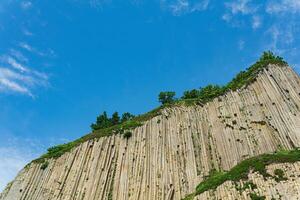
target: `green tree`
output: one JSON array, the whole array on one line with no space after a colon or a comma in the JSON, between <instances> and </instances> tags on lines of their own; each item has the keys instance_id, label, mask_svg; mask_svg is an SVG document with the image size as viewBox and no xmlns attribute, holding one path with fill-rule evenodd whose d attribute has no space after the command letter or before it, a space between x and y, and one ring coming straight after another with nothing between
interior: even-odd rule
<instances>
[{"instance_id":1,"label":"green tree","mask_svg":"<svg viewBox=\"0 0 300 200\"><path fill-rule=\"evenodd\" d=\"M166 91L164 92L160 92L158 98L160 103L165 104L174 102L175 98L174 99L175 95L175 92L170 91Z\"/></svg>"},{"instance_id":2,"label":"green tree","mask_svg":"<svg viewBox=\"0 0 300 200\"><path fill-rule=\"evenodd\" d=\"M199 96L199 90L195 89L191 90L189 90L184 92L182 99L192 99L200 97Z\"/></svg>"},{"instance_id":3,"label":"green tree","mask_svg":"<svg viewBox=\"0 0 300 200\"><path fill-rule=\"evenodd\" d=\"M118 114L118 112L114 112L112 116L111 121L112 125L116 125L120 123L120 118Z\"/></svg>"},{"instance_id":4,"label":"green tree","mask_svg":"<svg viewBox=\"0 0 300 200\"><path fill-rule=\"evenodd\" d=\"M109 127L112 125L111 121L108 117L106 111L104 111L102 115L101 113L98 117L97 116L96 123L92 123L91 126L92 130L96 130Z\"/></svg>"},{"instance_id":5,"label":"green tree","mask_svg":"<svg viewBox=\"0 0 300 200\"><path fill-rule=\"evenodd\" d=\"M126 112L122 114L121 123L122 123L126 121L132 120L135 116L128 112Z\"/></svg>"},{"instance_id":6,"label":"green tree","mask_svg":"<svg viewBox=\"0 0 300 200\"><path fill-rule=\"evenodd\" d=\"M206 102L213 99L214 98L222 94L223 93L225 88L217 85L210 85L212 84L209 85L205 87L200 89L199 94L199 98L205 102Z\"/></svg>"}]
</instances>

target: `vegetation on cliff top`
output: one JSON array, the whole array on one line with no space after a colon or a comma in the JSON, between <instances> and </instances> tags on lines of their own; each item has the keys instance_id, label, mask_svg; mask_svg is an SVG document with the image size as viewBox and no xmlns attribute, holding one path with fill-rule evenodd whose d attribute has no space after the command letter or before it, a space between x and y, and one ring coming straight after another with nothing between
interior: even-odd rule
<instances>
[{"instance_id":1,"label":"vegetation on cliff top","mask_svg":"<svg viewBox=\"0 0 300 200\"><path fill-rule=\"evenodd\" d=\"M222 171L213 173L209 176L196 187L195 193L189 195L183 200L188 200L193 199L193 197L202 193L209 190L213 190L227 181L232 181L236 182L242 179L247 179L250 171L259 173L265 177L273 177L267 173L266 166L271 164L278 163L291 163L295 162L300 161L300 149L296 149L289 151L279 151L272 154L264 154L244 160L230 170L226 172ZM278 175L276 173L274 178L276 179Z\"/></svg>"},{"instance_id":2,"label":"vegetation on cliff top","mask_svg":"<svg viewBox=\"0 0 300 200\"><path fill-rule=\"evenodd\" d=\"M112 126L127 122L128 121L133 120L135 116L128 112L123 113L121 119L119 116L118 112L115 112L111 115L113 116L109 118L105 110L102 115L101 113L98 117L97 116L96 122L91 124L91 129L94 131L101 129L112 127Z\"/></svg>"},{"instance_id":3,"label":"vegetation on cliff top","mask_svg":"<svg viewBox=\"0 0 300 200\"><path fill-rule=\"evenodd\" d=\"M242 71L238 74L229 83L224 86L214 85L209 85L205 87L198 89L200 90L194 89L189 91L185 91L183 97L180 99L184 100L191 99L199 100L204 103L208 102L219 96L223 95L227 92L231 90L233 91L243 88L241 87L246 87L253 82L254 82L258 73L270 64L284 65L288 65L287 64L283 59L284 58L274 55L272 52L268 51L269 52L264 52L263 54L257 62L244 71Z\"/></svg>"},{"instance_id":4,"label":"vegetation on cliff top","mask_svg":"<svg viewBox=\"0 0 300 200\"><path fill-rule=\"evenodd\" d=\"M270 64L287 65L283 58L276 56L271 52L264 52L260 59L245 71L240 72L234 79L224 86L211 85L198 89L194 89L189 91L185 91L183 96L179 99L175 99L175 92L161 92L159 95L159 100L162 104L161 106L143 115L134 116L128 113L120 119L116 111L111 118L108 118L106 112L98 116L96 122L91 125L93 132L78 139L72 142L56 146L49 148L47 153L38 158L33 162L43 162L47 159L59 157L73 148L86 141L96 138L98 138L118 133L123 134L125 130L131 130L142 125L146 121L156 116L160 115L160 112L163 108L181 105L188 105L203 104L208 102L219 96L223 95L230 90L234 91L250 84L255 80L260 71Z\"/></svg>"}]
</instances>

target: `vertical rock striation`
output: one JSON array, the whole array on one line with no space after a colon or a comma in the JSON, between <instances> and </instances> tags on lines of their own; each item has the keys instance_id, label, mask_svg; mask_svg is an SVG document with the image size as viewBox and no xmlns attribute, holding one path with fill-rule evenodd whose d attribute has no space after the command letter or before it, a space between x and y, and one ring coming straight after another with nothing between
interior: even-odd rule
<instances>
[{"instance_id":1,"label":"vertical rock striation","mask_svg":"<svg viewBox=\"0 0 300 200\"><path fill-rule=\"evenodd\" d=\"M146 200L177 200L194 191L197 184L213 169L219 169L228 170L241 161L252 156L268 152L272 152L279 148L292 149L300 146L300 80L297 74L290 68L271 65L259 74L254 83L238 91L228 93L202 106L179 106L163 109L161 115L153 118L134 130L131 138L126 139L119 135L114 135L88 141L66 153L57 159L51 159L47 168L43 170L40 163L32 163L22 170L15 179L3 192L0 196L0 200L92 200L96 199L131 200L141 199Z\"/></svg>"}]
</instances>

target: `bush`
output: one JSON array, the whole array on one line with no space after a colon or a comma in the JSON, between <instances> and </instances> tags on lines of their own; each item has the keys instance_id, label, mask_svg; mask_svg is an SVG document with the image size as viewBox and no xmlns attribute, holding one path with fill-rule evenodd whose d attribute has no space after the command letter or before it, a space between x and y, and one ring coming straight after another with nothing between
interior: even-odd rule
<instances>
[{"instance_id":1,"label":"bush","mask_svg":"<svg viewBox=\"0 0 300 200\"><path fill-rule=\"evenodd\" d=\"M190 90L184 92L182 99L190 99L199 98L199 94L200 96L199 91L200 90L194 89L192 90L188 91Z\"/></svg>"},{"instance_id":2,"label":"bush","mask_svg":"<svg viewBox=\"0 0 300 200\"><path fill-rule=\"evenodd\" d=\"M295 162L300 161L300 150L296 149L291 151L283 151L277 152L273 154L264 154L251 158L245 160L241 162L230 170L231 171L225 172L213 173L196 187L196 194L200 194L208 190L215 189L226 181L238 181L241 179L247 179L250 168L254 172L258 172L265 177L272 176L266 172L266 166L273 163L282 163L286 162L291 163ZM281 171L276 174L282 175Z\"/></svg>"},{"instance_id":3,"label":"bush","mask_svg":"<svg viewBox=\"0 0 300 200\"><path fill-rule=\"evenodd\" d=\"M98 116L95 123L91 124L91 127L93 131L95 130L104 129L102 128L107 128L113 125L112 122L113 121L109 118L108 117L106 111L103 112L103 113Z\"/></svg>"},{"instance_id":4,"label":"bush","mask_svg":"<svg viewBox=\"0 0 300 200\"><path fill-rule=\"evenodd\" d=\"M128 131L124 133L124 138L128 139L132 136L132 132Z\"/></svg>"},{"instance_id":5,"label":"bush","mask_svg":"<svg viewBox=\"0 0 300 200\"><path fill-rule=\"evenodd\" d=\"M200 90L194 89L189 91L185 91L182 97L180 97L184 100L194 99L198 99L205 103L212 100L217 97L222 95L226 93L227 91L232 90L234 91L250 84L254 81L257 75L262 69L266 67L270 64L287 65L287 63L281 57L274 55L272 52L268 51L264 52L258 61L247 69L246 71L242 71L226 85L224 86L213 85L209 85L203 88L198 89Z\"/></svg>"},{"instance_id":6,"label":"bush","mask_svg":"<svg viewBox=\"0 0 300 200\"><path fill-rule=\"evenodd\" d=\"M93 132L94 131L111 127L125 122L134 119L132 118L136 117L128 112L123 113L122 118L120 118L118 112L114 112L112 115L112 117L108 117L107 113L105 111L97 117L96 122L91 124L91 128Z\"/></svg>"},{"instance_id":7,"label":"bush","mask_svg":"<svg viewBox=\"0 0 300 200\"><path fill-rule=\"evenodd\" d=\"M175 99L174 100L175 94L176 93L171 91L168 91L164 92L160 92L158 98L160 103L164 104L168 104L173 103Z\"/></svg>"},{"instance_id":8,"label":"bush","mask_svg":"<svg viewBox=\"0 0 300 200\"><path fill-rule=\"evenodd\" d=\"M49 163L50 162L46 161L41 165L40 169L43 170L44 170L48 167Z\"/></svg>"},{"instance_id":9,"label":"bush","mask_svg":"<svg viewBox=\"0 0 300 200\"><path fill-rule=\"evenodd\" d=\"M260 196L255 193L250 193L249 195L251 199L252 200L264 200L267 198L264 196Z\"/></svg>"},{"instance_id":10,"label":"bush","mask_svg":"<svg viewBox=\"0 0 300 200\"><path fill-rule=\"evenodd\" d=\"M123 113L121 121L122 123L133 119L135 116L128 112L124 112L126 113Z\"/></svg>"},{"instance_id":11,"label":"bush","mask_svg":"<svg viewBox=\"0 0 300 200\"><path fill-rule=\"evenodd\" d=\"M287 179L284 175L284 171L281 169L276 169L274 170L275 178L274 176L275 180L275 181L279 182L280 181L287 180Z\"/></svg>"}]
</instances>

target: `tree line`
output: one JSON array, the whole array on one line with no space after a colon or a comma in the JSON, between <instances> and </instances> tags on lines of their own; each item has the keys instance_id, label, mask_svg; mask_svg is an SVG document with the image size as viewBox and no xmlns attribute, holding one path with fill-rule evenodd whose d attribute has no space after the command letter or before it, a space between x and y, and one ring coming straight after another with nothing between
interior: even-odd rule
<instances>
[{"instance_id":1,"label":"tree line","mask_svg":"<svg viewBox=\"0 0 300 200\"><path fill-rule=\"evenodd\" d=\"M272 52L268 51L263 53L259 60L245 71L241 71L234 79L224 86L216 85L211 84L201 88L184 91L183 96L178 99L174 96L177 94L173 91L166 91L160 92L158 96L158 100L162 105L171 104L179 100L184 100L195 99L199 100L204 103L208 102L217 97L224 94L230 90L236 90L244 86L249 84L254 81L258 72L269 64L275 64L284 65L288 64L282 59L284 58L274 55ZM134 115L127 112L123 113L120 118L118 112L114 112L110 118L105 111L97 117L96 122L91 125L92 130L96 130L106 128L134 119Z\"/></svg>"},{"instance_id":2,"label":"tree line","mask_svg":"<svg viewBox=\"0 0 300 200\"><path fill-rule=\"evenodd\" d=\"M108 116L106 111L103 112L103 113L99 115L96 119L96 122L91 124L91 128L93 131L105 128L109 128L109 127L120 124L127 121L132 120L135 116L132 114L128 112L123 113L121 117L120 117L118 112L114 112L111 117Z\"/></svg>"}]
</instances>

